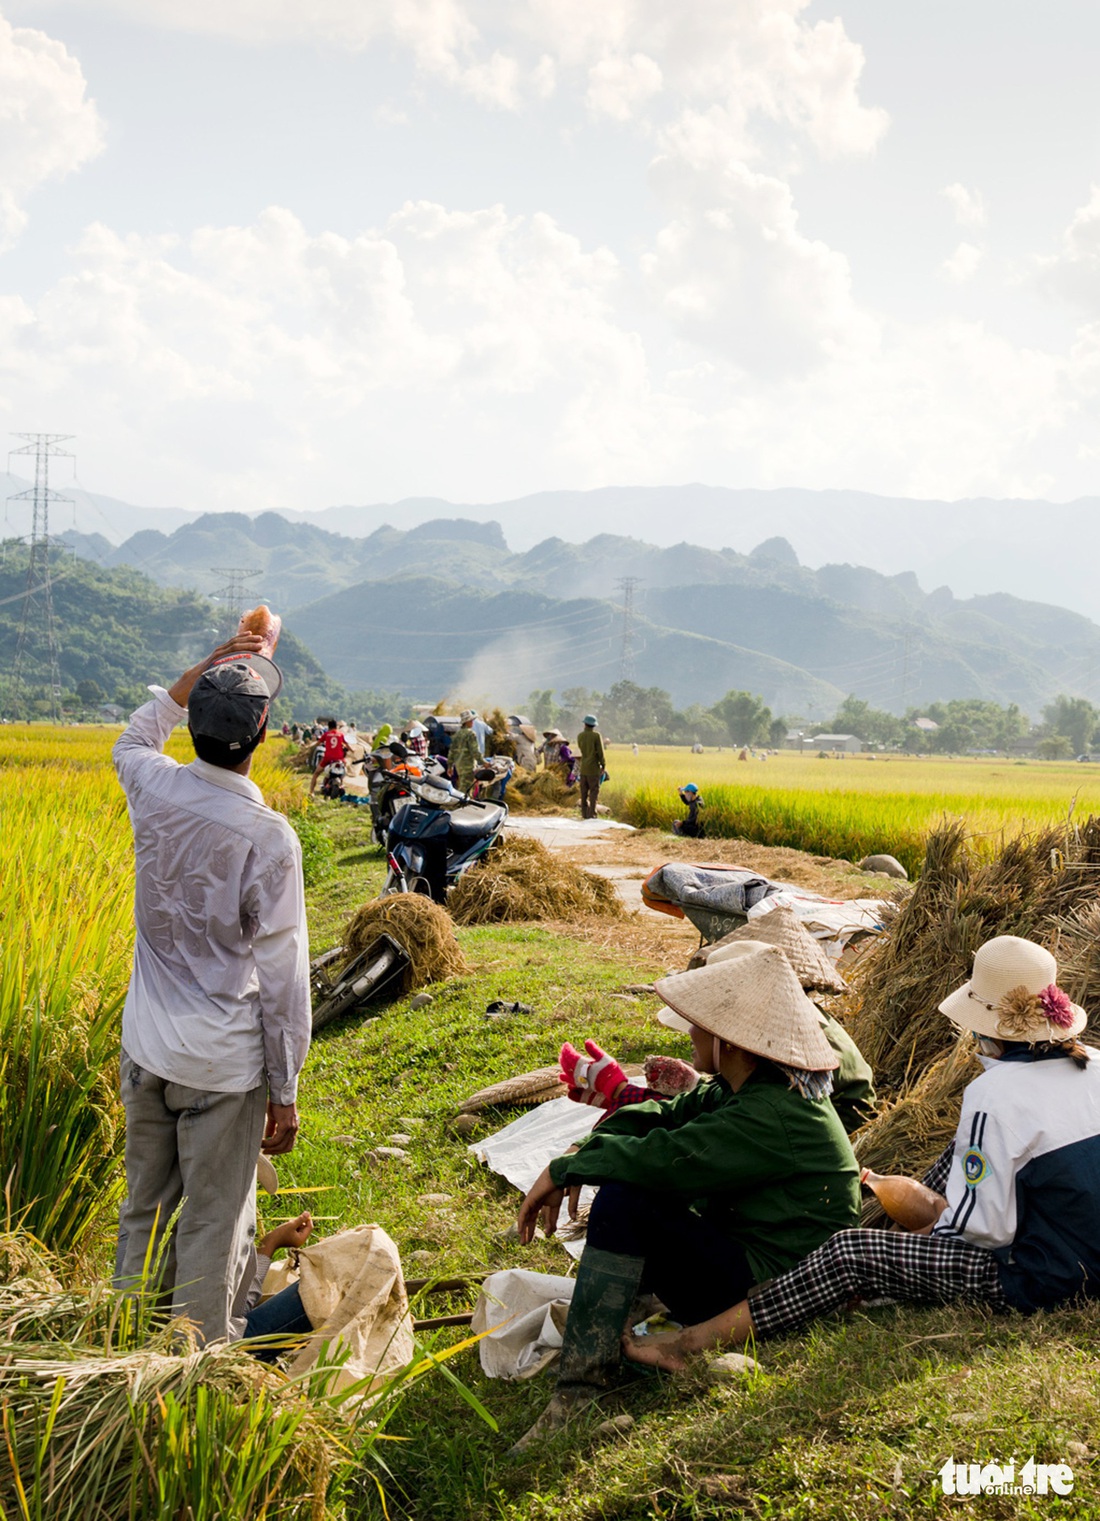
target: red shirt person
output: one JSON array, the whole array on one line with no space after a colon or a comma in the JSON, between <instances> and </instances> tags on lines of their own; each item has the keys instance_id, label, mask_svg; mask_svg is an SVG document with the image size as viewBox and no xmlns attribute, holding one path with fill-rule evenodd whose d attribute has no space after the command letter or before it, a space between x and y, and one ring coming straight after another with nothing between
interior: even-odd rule
<instances>
[{"instance_id":1,"label":"red shirt person","mask_svg":"<svg viewBox=\"0 0 1100 1521\"><path fill-rule=\"evenodd\" d=\"M336 762L345 760L349 747L344 733L338 729L336 719L331 719L322 740L322 746L315 765L311 787L311 795L315 790L320 775L324 768Z\"/></svg>"}]
</instances>

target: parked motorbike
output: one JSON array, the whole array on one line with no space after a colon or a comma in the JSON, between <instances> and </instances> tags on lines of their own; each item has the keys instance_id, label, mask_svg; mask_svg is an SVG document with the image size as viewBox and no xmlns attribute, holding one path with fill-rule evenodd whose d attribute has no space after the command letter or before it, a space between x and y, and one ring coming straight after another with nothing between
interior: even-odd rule
<instances>
[{"instance_id":1,"label":"parked motorbike","mask_svg":"<svg viewBox=\"0 0 1100 1521\"><path fill-rule=\"evenodd\" d=\"M471 798L440 777L429 777L410 785L411 797L395 813L387 831L388 873L381 893L421 892L445 904L447 891L469 867L482 858L499 837L509 814L506 805Z\"/></svg>"},{"instance_id":2,"label":"parked motorbike","mask_svg":"<svg viewBox=\"0 0 1100 1521\"><path fill-rule=\"evenodd\" d=\"M321 796L331 799L339 799L342 795L347 768L344 761L333 761L322 772L320 787Z\"/></svg>"}]
</instances>

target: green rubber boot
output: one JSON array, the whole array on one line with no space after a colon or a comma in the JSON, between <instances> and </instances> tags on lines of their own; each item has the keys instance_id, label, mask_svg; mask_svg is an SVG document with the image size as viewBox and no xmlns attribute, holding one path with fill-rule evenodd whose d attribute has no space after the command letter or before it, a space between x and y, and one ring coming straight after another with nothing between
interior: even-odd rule
<instances>
[{"instance_id":1,"label":"green rubber boot","mask_svg":"<svg viewBox=\"0 0 1100 1521\"><path fill-rule=\"evenodd\" d=\"M622 1333L642 1277L644 1258L613 1253L588 1246L582 1255L563 1337L555 1394L537 1421L508 1452L509 1457L522 1457L560 1430L576 1413L619 1384Z\"/></svg>"}]
</instances>

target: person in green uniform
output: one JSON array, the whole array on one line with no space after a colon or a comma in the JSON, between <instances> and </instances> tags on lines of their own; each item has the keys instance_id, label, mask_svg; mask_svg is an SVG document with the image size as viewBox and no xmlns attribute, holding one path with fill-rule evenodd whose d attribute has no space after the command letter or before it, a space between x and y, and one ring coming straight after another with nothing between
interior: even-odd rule
<instances>
[{"instance_id":1,"label":"person in green uniform","mask_svg":"<svg viewBox=\"0 0 1100 1521\"><path fill-rule=\"evenodd\" d=\"M752 953L663 979L655 987L668 1008L690 1024L694 1067L711 1078L676 1099L625 1106L606 1119L573 1151L552 1161L528 1191L518 1217L519 1240L529 1243L539 1222L552 1235L567 1190L572 1208L581 1184L598 1184L563 1340L556 1392L545 1412L512 1451L518 1455L538 1443L617 1382L620 1372L620 1336L637 1292L656 1293L676 1320L692 1324L728 1307L734 1284L742 1299L750 1287L784 1271L836 1232L859 1223L859 1172L851 1145L829 1097L838 1060L782 949L763 944Z\"/></svg>"},{"instance_id":2,"label":"person in green uniform","mask_svg":"<svg viewBox=\"0 0 1100 1521\"><path fill-rule=\"evenodd\" d=\"M814 1004L825 1037L837 1057L838 1066L833 1075L831 1101L849 1137L876 1115L877 1103L872 1070L847 1029ZM599 1124L625 1106L670 1096L628 1079L618 1063L601 1051L599 1061L585 1064L585 1087L573 1086L569 1075L563 1068L562 1079L569 1097L605 1109ZM763 942L744 939L711 949L706 965L715 965L755 952ZM667 1009L657 1017L670 1029L690 1035L689 1022ZM696 1078L687 1063L677 1063L687 1085L694 1086ZM799 983L812 999L813 987L807 985L805 969ZM781 946L797 977L800 969L793 962L790 951Z\"/></svg>"},{"instance_id":3,"label":"person in green uniform","mask_svg":"<svg viewBox=\"0 0 1100 1521\"><path fill-rule=\"evenodd\" d=\"M578 735L579 769L582 818L594 820L597 816L597 803L600 786L606 774L605 758L602 738L597 727L598 721L595 715L589 714L583 718L584 727Z\"/></svg>"},{"instance_id":4,"label":"person in green uniform","mask_svg":"<svg viewBox=\"0 0 1100 1521\"><path fill-rule=\"evenodd\" d=\"M477 716L475 710L467 709L460 714L461 725L451 740L447 757L456 774L457 785L464 792L469 792L474 780L474 773L482 758L477 736L473 726Z\"/></svg>"}]
</instances>

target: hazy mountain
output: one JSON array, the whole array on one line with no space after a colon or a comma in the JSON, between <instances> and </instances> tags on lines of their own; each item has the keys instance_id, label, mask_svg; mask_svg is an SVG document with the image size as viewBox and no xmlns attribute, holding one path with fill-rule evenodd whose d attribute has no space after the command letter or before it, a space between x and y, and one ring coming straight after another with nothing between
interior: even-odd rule
<instances>
[{"instance_id":1,"label":"hazy mountain","mask_svg":"<svg viewBox=\"0 0 1100 1521\"><path fill-rule=\"evenodd\" d=\"M859 564L802 565L790 541L773 533L746 554L684 542L663 546L605 532L576 545L556 535L513 554L499 523L437 518L404 530L385 525L361 539L267 513L204 515L167 533L145 529L115 548L97 536L68 535L77 551L107 565L133 565L165 584L215 594L232 566L256 573L247 580L248 599L264 597L288 615L329 673L348 686L398 689L425 697L458 691L518 702L534 687L609 686L622 669L623 577L635 577L635 675L643 684L664 686L681 702L712 702L732 686L760 691L774 710L826 717L849 690L891 711L957 696L1015 702L1033 716L1061 690L1094 698L1100 673L1100 630L1079 614L1001 594L960 600L945 586L927 594L912 570L891 576Z\"/></svg>"},{"instance_id":2,"label":"hazy mountain","mask_svg":"<svg viewBox=\"0 0 1100 1521\"><path fill-rule=\"evenodd\" d=\"M410 498L387 504L333 506L313 513L284 508L278 516L354 540L363 540L385 526L406 530L442 519L496 520L511 548L522 554L550 538L581 543L597 532L666 549L683 542L704 552L730 551L743 556L768 539L786 538L804 565L845 564L865 566L889 577L911 571L927 589L948 585L958 598L1005 593L1027 600L1063 606L1100 621L1100 590L1091 566L1100 558L1100 497L1061 504L1029 500L918 500L849 491L737 489L692 484L666 487L610 487L592 491L553 491L498 503L458 505L438 498ZM177 507L143 508L67 485L64 461L58 461L51 484L75 498L75 507L58 507L51 518L54 531L99 535L115 548L144 528L168 535L202 513ZM29 525L29 505L8 501L6 533L25 533ZM27 480L0 476L0 496L27 488Z\"/></svg>"}]
</instances>

